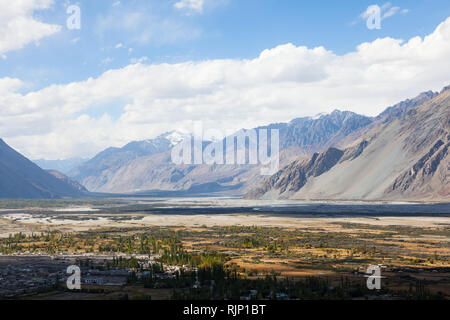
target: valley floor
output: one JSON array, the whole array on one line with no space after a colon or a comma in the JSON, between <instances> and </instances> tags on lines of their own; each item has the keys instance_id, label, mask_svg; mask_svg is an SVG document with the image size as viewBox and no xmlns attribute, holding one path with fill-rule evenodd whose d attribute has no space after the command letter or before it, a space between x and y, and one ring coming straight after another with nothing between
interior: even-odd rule
<instances>
[{"instance_id":1,"label":"valley floor","mask_svg":"<svg viewBox=\"0 0 450 320\"><path fill-rule=\"evenodd\" d=\"M2 283L8 283L8 291L0 292L0 297L50 299L116 299L123 298L182 299L186 298L219 299L229 298L290 299L314 298L351 299L365 298L392 299L450 298L450 212L448 204L395 204L337 203L249 202L238 199L209 198L205 199L128 199L37 201L0 201L0 275ZM82 265L82 275L100 283L83 283L82 291L72 292L65 288L65 268L71 264ZM367 290L365 272L370 265L382 265L382 291L372 292ZM324 289L327 293L322 297L316 294Z\"/></svg>"}]
</instances>

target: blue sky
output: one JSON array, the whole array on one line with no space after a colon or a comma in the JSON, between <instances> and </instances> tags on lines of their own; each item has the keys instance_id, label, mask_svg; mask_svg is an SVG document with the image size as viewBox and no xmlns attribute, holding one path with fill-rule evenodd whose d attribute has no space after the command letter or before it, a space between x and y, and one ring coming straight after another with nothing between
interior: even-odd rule
<instances>
[{"instance_id":1,"label":"blue sky","mask_svg":"<svg viewBox=\"0 0 450 320\"><path fill-rule=\"evenodd\" d=\"M391 6L409 10L407 14L398 14L382 21L381 30L369 30L363 20L357 17L369 6L378 2L361 0L342 1L328 0L316 1L280 0L206 0L202 13L179 10L173 7L177 0L123 0L119 2L104 0L88 1L57 1L50 10L38 10L33 14L42 21L63 26L60 33L40 40L38 46L29 43L23 50L7 53L7 60L0 60L0 77L17 77L29 83L28 90L35 90L54 83L67 83L98 76L106 70L125 66L135 59L147 57L147 63L178 62L191 60L249 58L257 57L262 50L286 43L310 47L321 46L338 54L353 51L358 44L381 37L389 37L407 39L417 35L423 36L433 31L440 22L450 15L449 0L396 0ZM77 4L81 9L82 30L68 30L65 26L68 15L65 10L68 4ZM139 12L148 16L148 20L138 24L136 29L120 29L127 14ZM139 41L134 38L147 31L140 29L156 25L159 33L146 41ZM171 29L170 25L175 25L185 31L170 39ZM102 21L109 19L107 25L102 30ZM378 1L379 7L387 3ZM122 44L122 48L116 49L117 44Z\"/></svg>"},{"instance_id":2,"label":"blue sky","mask_svg":"<svg viewBox=\"0 0 450 320\"><path fill-rule=\"evenodd\" d=\"M446 0L340 1L258 0L84 0L23 0L0 3L0 137L30 158L62 159L76 156L89 157L110 146L121 146L130 141L147 139L172 130L191 131L194 122L202 121L205 127L217 128L225 133L275 122L285 122L297 117L310 116L339 109L374 116L393 104L427 90L439 90L450 83L450 3ZM364 14L372 4L381 7L381 28L369 30ZM81 11L81 29L67 29L67 7L77 5Z\"/></svg>"}]
</instances>

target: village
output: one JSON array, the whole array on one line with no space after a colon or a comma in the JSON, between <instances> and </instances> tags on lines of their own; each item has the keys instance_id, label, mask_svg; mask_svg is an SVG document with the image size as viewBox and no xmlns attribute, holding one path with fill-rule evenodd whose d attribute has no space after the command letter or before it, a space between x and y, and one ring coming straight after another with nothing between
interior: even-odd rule
<instances>
[{"instance_id":1,"label":"village","mask_svg":"<svg viewBox=\"0 0 450 320\"><path fill-rule=\"evenodd\" d=\"M53 290L64 287L70 276L67 272L69 266L77 265L81 265L81 271L80 281L82 288L93 286L122 286L127 284L127 281L131 274L136 277L141 278L149 275L150 271L141 271L135 272L136 268L113 268L105 270L105 262L112 261L117 257L115 256L93 256L92 254L76 255L48 255L34 254L32 255L21 254L17 255L0 255L0 299L16 298L22 296L29 296ZM146 255L118 255L116 261L135 259L139 261L139 270L147 270L152 264L157 255L150 256ZM154 276L161 279L174 277L173 274L179 271L179 267L163 266L164 273L155 274Z\"/></svg>"}]
</instances>

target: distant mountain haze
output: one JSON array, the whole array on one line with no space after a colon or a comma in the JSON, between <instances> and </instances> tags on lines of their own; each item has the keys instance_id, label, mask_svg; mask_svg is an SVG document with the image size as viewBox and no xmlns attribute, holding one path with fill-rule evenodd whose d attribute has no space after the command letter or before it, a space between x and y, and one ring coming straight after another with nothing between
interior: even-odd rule
<instances>
[{"instance_id":1,"label":"distant mountain haze","mask_svg":"<svg viewBox=\"0 0 450 320\"><path fill-rule=\"evenodd\" d=\"M7 145L1 138L0 141L0 198L21 198L25 199L48 198L79 197L87 195L86 190L75 185L65 178L61 179L42 169L38 166Z\"/></svg>"},{"instance_id":2,"label":"distant mountain haze","mask_svg":"<svg viewBox=\"0 0 450 320\"><path fill-rule=\"evenodd\" d=\"M58 160L49 160L41 159L33 160L33 162L37 164L40 167L45 170L56 170L62 173L67 175L70 172L75 168L79 166L85 162L89 160L90 159L78 158L68 158L70 159Z\"/></svg>"}]
</instances>

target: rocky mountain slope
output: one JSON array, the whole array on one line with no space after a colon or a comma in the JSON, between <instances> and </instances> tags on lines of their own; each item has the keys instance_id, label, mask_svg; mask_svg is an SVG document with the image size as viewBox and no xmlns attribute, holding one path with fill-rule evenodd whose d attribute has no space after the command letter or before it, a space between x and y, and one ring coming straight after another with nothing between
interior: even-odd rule
<instances>
[{"instance_id":1,"label":"rocky mountain slope","mask_svg":"<svg viewBox=\"0 0 450 320\"><path fill-rule=\"evenodd\" d=\"M411 109L419 106L432 99L440 93L431 91L427 91L422 93L416 97L412 99L408 99L397 104L393 106L389 107L378 116L375 118L378 120L382 120L383 122L387 122L392 120L395 118L400 116L406 112Z\"/></svg>"},{"instance_id":2,"label":"rocky mountain slope","mask_svg":"<svg viewBox=\"0 0 450 320\"><path fill-rule=\"evenodd\" d=\"M349 135L358 130L367 126L373 122L371 118L351 112L335 110L330 114L323 115L318 118L311 118L311 117L295 119L289 123L286 127L281 128L280 133L281 149L285 149L291 147L299 147L306 153L310 153L314 151L322 150L326 147L332 145L341 139Z\"/></svg>"},{"instance_id":3,"label":"rocky mountain slope","mask_svg":"<svg viewBox=\"0 0 450 320\"><path fill-rule=\"evenodd\" d=\"M1 138L0 140L0 198L30 198L28 199L42 198L80 197L86 195L86 191L77 187L65 180L58 178L42 169L7 145Z\"/></svg>"},{"instance_id":4,"label":"rocky mountain slope","mask_svg":"<svg viewBox=\"0 0 450 320\"><path fill-rule=\"evenodd\" d=\"M83 186L77 182L73 180L72 180L64 174L58 171L54 170L45 170L49 173L56 178L71 186L77 190L83 193L88 193L88 190Z\"/></svg>"},{"instance_id":5,"label":"rocky mountain slope","mask_svg":"<svg viewBox=\"0 0 450 320\"><path fill-rule=\"evenodd\" d=\"M294 161L271 177L266 179L257 187L246 194L245 198L274 199L282 198L299 199L386 200L434 200L447 201L450 197L450 158L449 154L450 132L450 90L444 89L439 95L431 94L426 95L424 102L420 107L400 105L390 109L379 117L377 126L371 126L364 135L342 150L331 148L321 153L316 153L307 159ZM397 113L400 109L404 112Z\"/></svg>"}]
</instances>

